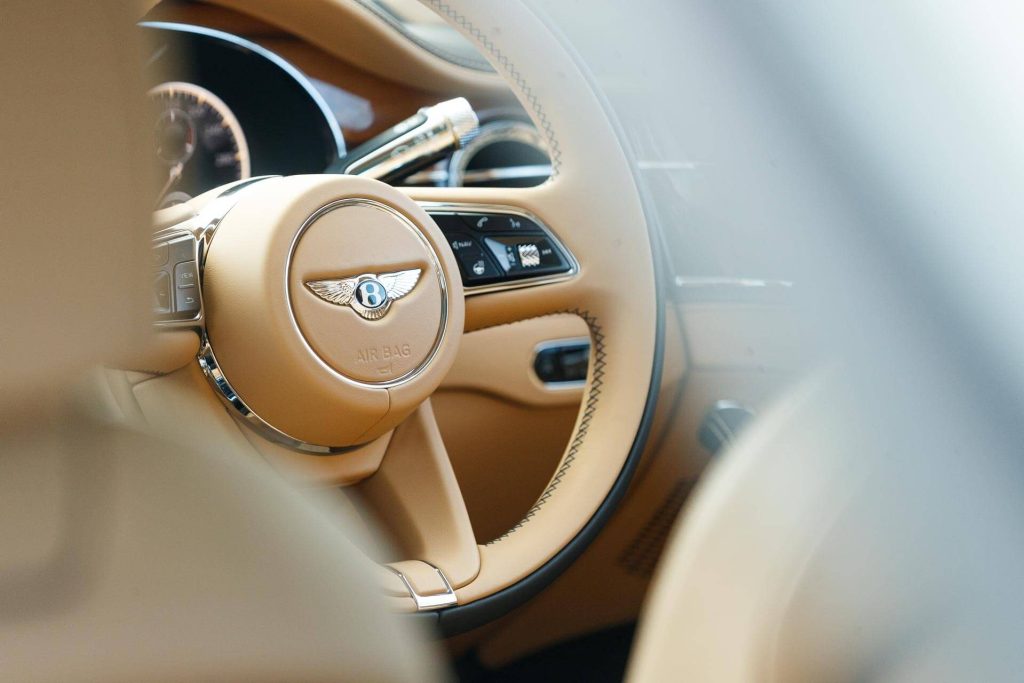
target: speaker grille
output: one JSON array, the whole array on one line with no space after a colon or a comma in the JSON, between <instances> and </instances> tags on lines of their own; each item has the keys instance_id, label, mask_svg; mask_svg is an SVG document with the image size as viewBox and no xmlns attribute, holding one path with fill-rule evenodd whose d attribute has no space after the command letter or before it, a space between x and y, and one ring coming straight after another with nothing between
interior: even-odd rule
<instances>
[{"instance_id":1,"label":"speaker grille","mask_svg":"<svg viewBox=\"0 0 1024 683\"><path fill-rule=\"evenodd\" d=\"M677 517L695 482L691 480L680 480L672 488L641 529L618 558L619 565L628 573L637 576L648 578L653 574Z\"/></svg>"}]
</instances>

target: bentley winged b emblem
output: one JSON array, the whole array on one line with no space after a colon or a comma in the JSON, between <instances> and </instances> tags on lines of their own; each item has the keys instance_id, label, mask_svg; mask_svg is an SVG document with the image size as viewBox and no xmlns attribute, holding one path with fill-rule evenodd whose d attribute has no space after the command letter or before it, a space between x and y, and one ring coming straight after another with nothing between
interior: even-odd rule
<instances>
[{"instance_id":1,"label":"bentley winged b emblem","mask_svg":"<svg viewBox=\"0 0 1024 683\"><path fill-rule=\"evenodd\" d=\"M305 282L306 287L322 300L340 306L349 306L360 316L368 320L379 320L386 315L393 301L400 299L414 289L421 275L421 269L417 268L376 275L366 274L344 279L317 280Z\"/></svg>"}]
</instances>

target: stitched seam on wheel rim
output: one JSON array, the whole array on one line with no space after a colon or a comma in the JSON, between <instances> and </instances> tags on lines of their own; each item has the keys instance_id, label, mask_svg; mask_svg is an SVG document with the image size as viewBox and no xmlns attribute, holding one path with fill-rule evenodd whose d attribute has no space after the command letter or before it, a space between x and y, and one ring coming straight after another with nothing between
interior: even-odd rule
<instances>
[{"instance_id":1,"label":"stitched seam on wheel rim","mask_svg":"<svg viewBox=\"0 0 1024 683\"><path fill-rule=\"evenodd\" d=\"M487 73L493 73L492 66L481 57L458 55L430 42L420 38L407 29L406 25L385 10L367 0L355 0L359 5L411 42L419 47L436 56L459 66Z\"/></svg>"},{"instance_id":2,"label":"stitched seam on wheel rim","mask_svg":"<svg viewBox=\"0 0 1024 683\"><path fill-rule=\"evenodd\" d=\"M496 47L489 37L480 31L467 19L441 0L428 0L428 4L437 12L443 15L472 35L494 58L508 77L513 80L520 89L536 116L538 122L543 130L548 141L549 148L548 152L552 163L552 177L558 175L561 163L561 151L554 133L552 125L538 99L515 65L501 50Z\"/></svg>"},{"instance_id":3,"label":"stitched seam on wheel rim","mask_svg":"<svg viewBox=\"0 0 1024 683\"><path fill-rule=\"evenodd\" d=\"M593 371L587 398L580 422L564 458L554 476L543 493L521 520L505 533L485 544L489 546L505 539L528 523L552 496L575 461L584 442L599 401L605 371L606 359L604 347L604 337L596 318L587 311L578 309L568 309L551 314L573 314L583 319L589 327L594 347Z\"/></svg>"},{"instance_id":4,"label":"stitched seam on wheel rim","mask_svg":"<svg viewBox=\"0 0 1024 683\"><path fill-rule=\"evenodd\" d=\"M603 341L604 337L596 318L587 311L578 309L568 309L551 313L562 313L575 314L584 320L590 329L594 347L594 364L586 402L582 417L564 458L551 481L540 497L522 519L504 534L490 541L486 545L496 544L525 526L553 495L573 464L585 440L600 397L606 361ZM559 174L561 163L561 151L552 125L537 96L526 82L516 66L487 36L479 30L465 17L442 0L427 0L431 7L467 32L492 55L507 77L514 81L533 111L548 142L553 178Z\"/></svg>"}]
</instances>

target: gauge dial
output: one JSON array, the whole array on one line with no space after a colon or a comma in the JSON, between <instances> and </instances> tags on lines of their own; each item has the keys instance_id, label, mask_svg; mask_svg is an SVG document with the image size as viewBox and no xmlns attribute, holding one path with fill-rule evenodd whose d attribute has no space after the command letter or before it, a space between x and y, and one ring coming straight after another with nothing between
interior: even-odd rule
<instances>
[{"instance_id":1,"label":"gauge dial","mask_svg":"<svg viewBox=\"0 0 1024 683\"><path fill-rule=\"evenodd\" d=\"M244 133L235 116L225 103L209 90L188 82L167 82L153 88L149 93L159 109L154 131L156 157L167 173L167 179L158 199L159 209L182 202L217 186L250 177L250 156Z\"/></svg>"}]
</instances>

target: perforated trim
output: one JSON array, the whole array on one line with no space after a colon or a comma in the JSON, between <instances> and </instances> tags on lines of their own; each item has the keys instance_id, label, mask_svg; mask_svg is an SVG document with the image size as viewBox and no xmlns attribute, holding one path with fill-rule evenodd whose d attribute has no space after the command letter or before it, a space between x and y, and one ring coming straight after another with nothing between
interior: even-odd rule
<instances>
[{"instance_id":1,"label":"perforated trim","mask_svg":"<svg viewBox=\"0 0 1024 683\"><path fill-rule=\"evenodd\" d=\"M559 174L561 162L561 151L551 123L537 97L525 80L514 63L499 49L494 44L489 37L480 31L462 15L441 0L428 0L428 5L473 36L479 44L490 53L509 79L513 81L519 89L535 115L536 122L543 131L548 143L548 149L552 164L552 178Z\"/></svg>"}]
</instances>

